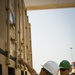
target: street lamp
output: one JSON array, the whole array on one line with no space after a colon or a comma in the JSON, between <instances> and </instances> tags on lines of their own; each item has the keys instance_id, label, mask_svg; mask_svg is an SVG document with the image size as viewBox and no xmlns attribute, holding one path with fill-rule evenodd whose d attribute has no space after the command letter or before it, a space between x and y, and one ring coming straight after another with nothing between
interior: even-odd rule
<instances>
[{"instance_id":1,"label":"street lamp","mask_svg":"<svg viewBox=\"0 0 75 75\"><path fill-rule=\"evenodd\" d=\"M70 48L71 50L71 59L73 63L73 58L72 51L72 47Z\"/></svg>"}]
</instances>

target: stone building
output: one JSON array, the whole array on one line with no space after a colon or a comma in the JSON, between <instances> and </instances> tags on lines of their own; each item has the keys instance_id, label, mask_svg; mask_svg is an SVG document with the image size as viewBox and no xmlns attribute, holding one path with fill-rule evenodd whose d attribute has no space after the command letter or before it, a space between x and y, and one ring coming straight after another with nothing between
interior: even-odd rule
<instances>
[{"instance_id":1,"label":"stone building","mask_svg":"<svg viewBox=\"0 0 75 75\"><path fill-rule=\"evenodd\" d=\"M24 0L0 0L0 75L29 75L29 74L25 66L26 65L22 65L18 63L18 58L21 57L25 59L29 64L30 65L32 66L32 53L31 38L31 25L28 20L27 11L27 9L25 7Z\"/></svg>"}]
</instances>

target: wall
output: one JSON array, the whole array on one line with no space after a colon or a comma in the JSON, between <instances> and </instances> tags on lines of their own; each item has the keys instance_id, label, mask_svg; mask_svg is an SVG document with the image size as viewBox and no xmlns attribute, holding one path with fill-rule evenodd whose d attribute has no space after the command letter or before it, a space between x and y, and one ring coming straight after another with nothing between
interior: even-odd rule
<instances>
[{"instance_id":1,"label":"wall","mask_svg":"<svg viewBox=\"0 0 75 75\"><path fill-rule=\"evenodd\" d=\"M31 38L30 36L32 35L28 35L32 32L28 29L31 28L28 24L29 24L27 13L26 11L27 11L25 7L25 5L23 1L24 0L0 0L0 65L2 65L2 75L8 75L8 73L12 73L11 72L16 75L25 75L26 72L29 75L29 74L25 66L18 63L18 58L20 57L24 58L32 67L32 52L31 45L30 47L31 42L28 41L32 39ZM10 72L8 71L13 70ZM27 53L31 53L31 54L29 54ZM11 12L11 16L10 14Z\"/></svg>"}]
</instances>

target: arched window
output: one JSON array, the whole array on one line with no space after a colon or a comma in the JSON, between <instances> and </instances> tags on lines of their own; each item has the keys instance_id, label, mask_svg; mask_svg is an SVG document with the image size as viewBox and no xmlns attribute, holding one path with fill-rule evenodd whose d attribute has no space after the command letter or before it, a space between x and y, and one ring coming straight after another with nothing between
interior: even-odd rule
<instances>
[{"instance_id":1,"label":"arched window","mask_svg":"<svg viewBox=\"0 0 75 75\"><path fill-rule=\"evenodd\" d=\"M14 17L12 11L10 9L10 24L14 25Z\"/></svg>"}]
</instances>

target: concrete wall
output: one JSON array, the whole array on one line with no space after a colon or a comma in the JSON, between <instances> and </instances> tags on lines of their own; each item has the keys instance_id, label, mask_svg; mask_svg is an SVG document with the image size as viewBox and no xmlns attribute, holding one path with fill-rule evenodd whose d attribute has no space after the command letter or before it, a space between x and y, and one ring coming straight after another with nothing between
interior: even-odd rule
<instances>
[{"instance_id":1,"label":"concrete wall","mask_svg":"<svg viewBox=\"0 0 75 75\"><path fill-rule=\"evenodd\" d=\"M38 1L34 0L24 0L26 5L27 10L31 11L29 10L33 11L31 10L38 10L49 9L53 9L62 8L66 8L75 7L75 0L36 0Z\"/></svg>"}]
</instances>

